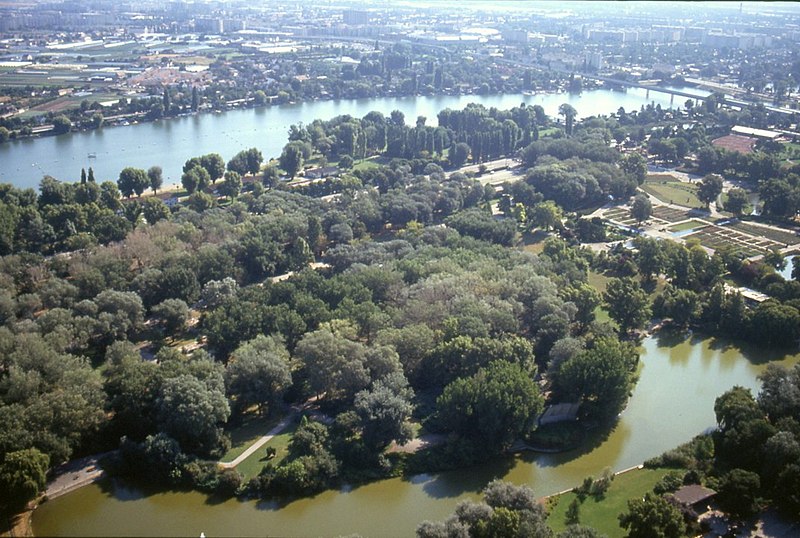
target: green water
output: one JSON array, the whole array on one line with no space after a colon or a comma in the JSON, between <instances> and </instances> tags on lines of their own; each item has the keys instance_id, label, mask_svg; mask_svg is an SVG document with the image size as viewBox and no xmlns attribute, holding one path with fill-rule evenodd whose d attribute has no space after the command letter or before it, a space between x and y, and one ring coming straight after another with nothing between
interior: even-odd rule
<instances>
[{"instance_id":1,"label":"green water","mask_svg":"<svg viewBox=\"0 0 800 538\"><path fill-rule=\"evenodd\" d=\"M364 536L412 536L420 520L445 518L460 500L477 497L479 490L495 477L530 486L540 495L551 494L578 484L586 475L596 475L607 467L618 470L634 466L683 442L714 425L713 403L716 397L736 384L758 391L757 376L771 359L787 366L798 363L798 356L779 356L741 350L713 339L662 336L648 338L643 344L641 377L629 404L615 428L606 435L600 435L577 451L555 455L532 455L508 459L479 467L439 475L387 480L326 493L285 504L230 501L218 503L196 492L175 492L151 494L111 481L89 486L44 504L34 514L33 525L36 535L89 536L113 535L168 536L245 536L336 536L357 533Z\"/></svg>"}]
</instances>

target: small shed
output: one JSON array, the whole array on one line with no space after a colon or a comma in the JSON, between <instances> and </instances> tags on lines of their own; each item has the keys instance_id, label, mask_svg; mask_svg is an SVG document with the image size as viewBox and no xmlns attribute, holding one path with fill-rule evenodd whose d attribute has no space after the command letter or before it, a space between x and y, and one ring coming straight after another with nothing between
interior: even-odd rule
<instances>
[{"instance_id":1,"label":"small shed","mask_svg":"<svg viewBox=\"0 0 800 538\"><path fill-rule=\"evenodd\" d=\"M578 411L580 407L580 403L561 403L549 406L548 406L540 416L538 422L540 426L561 422L568 422L577 420Z\"/></svg>"},{"instance_id":2,"label":"small shed","mask_svg":"<svg viewBox=\"0 0 800 538\"><path fill-rule=\"evenodd\" d=\"M672 494L673 499L680 505L686 509L691 509L699 513L706 512L706 501L715 496L717 492L713 490L700 485L688 485L682 487Z\"/></svg>"}]
</instances>

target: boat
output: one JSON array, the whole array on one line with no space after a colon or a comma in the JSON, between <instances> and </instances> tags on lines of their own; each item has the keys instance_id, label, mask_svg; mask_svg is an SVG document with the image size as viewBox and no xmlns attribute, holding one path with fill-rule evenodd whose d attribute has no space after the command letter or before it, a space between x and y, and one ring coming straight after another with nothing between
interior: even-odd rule
<instances>
[{"instance_id":1,"label":"boat","mask_svg":"<svg viewBox=\"0 0 800 538\"><path fill-rule=\"evenodd\" d=\"M95 159L97 157L96 153L88 153L87 157L90 159Z\"/></svg>"}]
</instances>

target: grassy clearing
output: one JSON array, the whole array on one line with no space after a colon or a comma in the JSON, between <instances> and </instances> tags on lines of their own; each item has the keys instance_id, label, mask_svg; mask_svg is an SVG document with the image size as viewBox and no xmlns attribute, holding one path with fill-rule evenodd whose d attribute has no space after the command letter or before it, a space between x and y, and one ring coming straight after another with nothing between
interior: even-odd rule
<instances>
[{"instance_id":1,"label":"grassy clearing","mask_svg":"<svg viewBox=\"0 0 800 538\"><path fill-rule=\"evenodd\" d=\"M235 469L243 475L246 481L257 476L268 462L278 466L287 457L289 452L288 447L291 439L298 426L298 422L294 421L280 434L275 436L267 443L238 465ZM265 452L268 447L272 447L276 449L276 454L274 458L270 459L266 459Z\"/></svg>"},{"instance_id":2,"label":"grassy clearing","mask_svg":"<svg viewBox=\"0 0 800 538\"><path fill-rule=\"evenodd\" d=\"M654 196L664 203L669 203L691 208L704 208L705 206L697 197L697 186L687 183L679 181L672 176L664 175L649 175L645 182L640 188L644 191Z\"/></svg>"},{"instance_id":3,"label":"grassy clearing","mask_svg":"<svg viewBox=\"0 0 800 538\"><path fill-rule=\"evenodd\" d=\"M588 273L588 284L594 288L600 293L603 294L606 290L608 284L612 277L607 276L607 275L590 270ZM597 306L594 311L596 321L602 323L607 322L616 325L611 319L607 311L602 305Z\"/></svg>"},{"instance_id":4,"label":"grassy clearing","mask_svg":"<svg viewBox=\"0 0 800 538\"><path fill-rule=\"evenodd\" d=\"M353 167L353 171L362 170L368 170L380 167L380 164L377 160L371 159L365 159L367 160L362 160L355 163Z\"/></svg>"},{"instance_id":5,"label":"grassy clearing","mask_svg":"<svg viewBox=\"0 0 800 538\"><path fill-rule=\"evenodd\" d=\"M609 489L603 498L599 500L588 496L580 506L579 517L580 523L592 527L611 538L622 537L627 533L619 525L617 516L627 510L627 503L629 499L640 498L646 493L652 490L653 486L667 473L668 469L642 469L628 472L615 477ZM548 523L557 532L563 531L566 526L565 520L566 512L570 504L577 496L570 491L553 499L554 503L548 516Z\"/></svg>"},{"instance_id":6,"label":"grassy clearing","mask_svg":"<svg viewBox=\"0 0 800 538\"><path fill-rule=\"evenodd\" d=\"M537 230L533 232L526 231L522 234L519 244L520 248L524 251L539 255L543 250L544 246L544 242L550 234L541 230Z\"/></svg>"},{"instance_id":7,"label":"grassy clearing","mask_svg":"<svg viewBox=\"0 0 800 538\"><path fill-rule=\"evenodd\" d=\"M590 270L588 273L588 284L597 290L598 292L603 293L605 292L608 284L612 278L604 274L600 273Z\"/></svg>"},{"instance_id":8,"label":"grassy clearing","mask_svg":"<svg viewBox=\"0 0 800 538\"><path fill-rule=\"evenodd\" d=\"M228 462L233 460L245 451L251 444L271 430L279 421L281 417L275 417L259 416L254 413L243 420L242 424L233 429L229 433L231 440L231 449L220 460Z\"/></svg>"}]
</instances>

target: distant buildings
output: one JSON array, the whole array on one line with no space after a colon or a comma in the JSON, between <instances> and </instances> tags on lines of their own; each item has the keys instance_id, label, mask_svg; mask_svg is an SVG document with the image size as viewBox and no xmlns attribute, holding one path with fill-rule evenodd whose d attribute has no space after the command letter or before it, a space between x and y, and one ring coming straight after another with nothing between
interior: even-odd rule
<instances>
[{"instance_id":1,"label":"distant buildings","mask_svg":"<svg viewBox=\"0 0 800 538\"><path fill-rule=\"evenodd\" d=\"M364 25L368 24L370 19L369 12L361 10L348 10L343 13L343 23L350 25Z\"/></svg>"}]
</instances>

